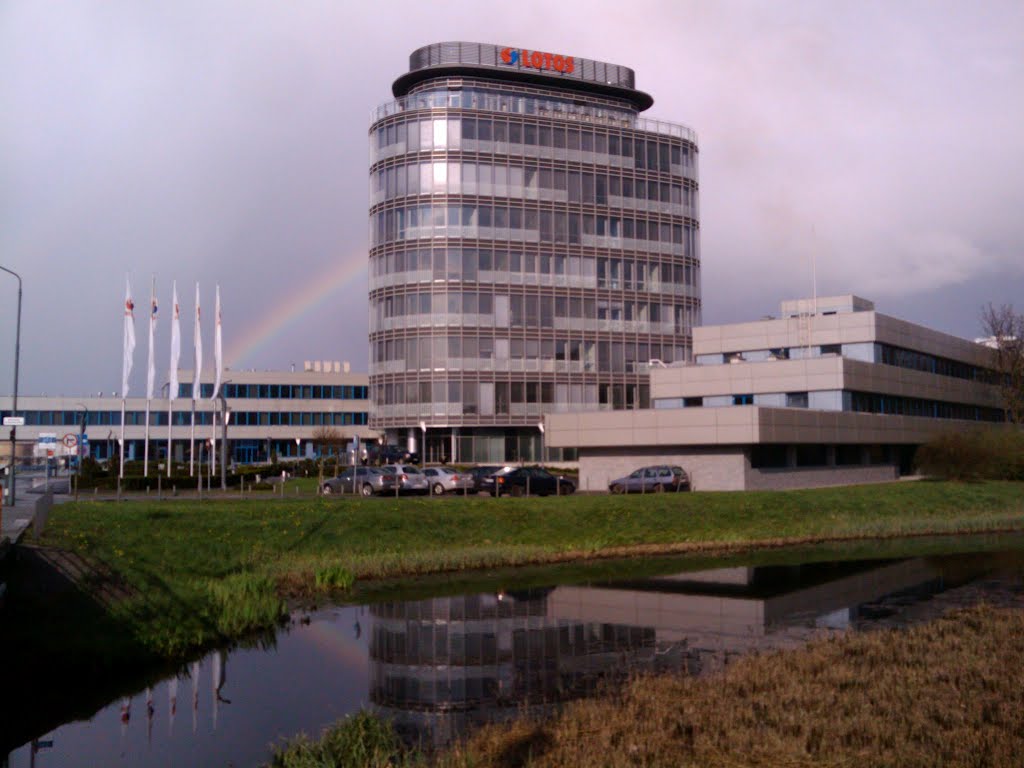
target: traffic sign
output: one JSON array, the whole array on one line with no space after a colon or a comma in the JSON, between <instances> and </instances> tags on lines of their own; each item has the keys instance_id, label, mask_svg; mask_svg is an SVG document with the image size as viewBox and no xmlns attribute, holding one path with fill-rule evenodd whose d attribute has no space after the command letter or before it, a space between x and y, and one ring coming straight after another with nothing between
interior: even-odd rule
<instances>
[{"instance_id":1,"label":"traffic sign","mask_svg":"<svg viewBox=\"0 0 1024 768\"><path fill-rule=\"evenodd\" d=\"M4 416L3 419L3 426L25 426L25 417L17 416Z\"/></svg>"},{"instance_id":2,"label":"traffic sign","mask_svg":"<svg viewBox=\"0 0 1024 768\"><path fill-rule=\"evenodd\" d=\"M68 448L72 448L76 446L78 442L77 436L71 433L63 435L62 441L63 445Z\"/></svg>"}]
</instances>

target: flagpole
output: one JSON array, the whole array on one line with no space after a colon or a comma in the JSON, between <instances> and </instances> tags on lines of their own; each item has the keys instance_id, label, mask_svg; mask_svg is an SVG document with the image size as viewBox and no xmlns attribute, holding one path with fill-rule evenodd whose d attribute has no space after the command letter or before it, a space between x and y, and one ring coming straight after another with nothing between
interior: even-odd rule
<instances>
[{"instance_id":1,"label":"flagpole","mask_svg":"<svg viewBox=\"0 0 1024 768\"><path fill-rule=\"evenodd\" d=\"M153 359L154 329L156 305L155 294L155 274L151 283L151 296L148 356L147 381L147 395L145 421L144 460L144 477L148 477L148 468L150 433L150 416L153 382L153 374L154 366Z\"/></svg>"},{"instance_id":2,"label":"flagpole","mask_svg":"<svg viewBox=\"0 0 1024 768\"><path fill-rule=\"evenodd\" d=\"M212 411L211 434L211 446L210 463L211 461L210 473L211 479L216 471L216 425L217 419L216 402L214 402Z\"/></svg>"},{"instance_id":3,"label":"flagpole","mask_svg":"<svg viewBox=\"0 0 1024 768\"><path fill-rule=\"evenodd\" d=\"M126 406L126 398L129 387L129 377L131 372L135 343L133 310L134 306L131 296L130 282L126 274L126 291L124 311L124 337L122 383L121 392L122 396L121 411L121 431L119 457L119 478L124 479L125 414Z\"/></svg>"},{"instance_id":4,"label":"flagpole","mask_svg":"<svg viewBox=\"0 0 1024 768\"><path fill-rule=\"evenodd\" d=\"M190 444L190 457L189 461L190 477L193 476L194 470L194 452L195 430L195 402L194 398L191 402L191 421Z\"/></svg>"},{"instance_id":5,"label":"flagpole","mask_svg":"<svg viewBox=\"0 0 1024 768\"><path fill-rule=\"evenodd\" d=\"M189 462L190 476L193 476L195 441L195 405L200 393L202 365L201 319L200 308L200 296L199 283L196 282L193 348L194 358L191 415L190 446L190 458ZM201 461L199 471L201 477Z\"/></svg>"},{"instance_id":6,"label":"flagpole","mask_svg":"<svg viewBox=\"0 0 1024 768\"><path fill-rule=\"evenodd\" d=\"M211 479L216 470L216 461L217 399L220 390L223 365L222 357L221 314L219 283L215 292L215 318L214 357L215 377L211 400L213 406L212 411L211 438Z\"/></svg>"},{"instance_id":7,"label":"flagpole","mask_svg":"<svg viewBox=\"0 0 1024 768\"><path fill-rule=\"evenodd\" d=\"M126 405L125 398L122 396L121 407L121 433L120 442L119 471L119 478L124 479L124 454L125 432L125 415Z\"/></svg>"},{"instance_id":8,"label":"flagpole","mask_svg":"<svg viewBox=\"0 0 1024 768\"><path fill-rule=\"evenodd\" d=\"M177 397L178 383L178 377L177 372L180 355L180 311L176 289L176 281L172 281L172 315L171 338L171 351L169 371L168 398L168 422L167 475L169 479L172 475L173 453L172 447L173 401Z\"/></svg>"},{"instance_id":9,"label":"flagpole","mask_svg":"<svg viewBox=\"0 0 1024 768\"><path fill-rule=\"evenodd\" d=\"M172 397L169 387L168 414L168 438L167 461L167 476L169 479L172 475L171 469L172 465L172 435L173 413L173 395Z\"/></svg>"}]
</instances>

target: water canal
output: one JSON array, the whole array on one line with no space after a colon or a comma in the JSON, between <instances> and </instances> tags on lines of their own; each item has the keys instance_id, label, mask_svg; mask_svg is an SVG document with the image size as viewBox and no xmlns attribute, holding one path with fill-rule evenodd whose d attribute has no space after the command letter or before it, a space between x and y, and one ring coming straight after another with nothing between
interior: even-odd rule
<instances>
[{"instance_id":1,"label":"water canal","mask_svg":"<svg viewBox=\"0 0 1024 768\"><path fill-rule=\"evenodd\" d=\"M390 595L366 605L336 607L300 616L261 646L226 649L193 661L176 675L109 703L86 720L68 722L8 755L8 766L253 766L269 759L269 744L303 731L314 735L331 722L362 707L372 707L392 717L404 736L440 745L478 722L509 717L589 694L600 684L639 670L705 674L754 649L792 648L825 633L899 626L934 617L946 609L985 600L1024 608L1024 536L911 544L912 556L889 544L866 559L842 559L840 551L788 551L715 561L653 561L617 566L615 577L581 578L578 572L539 587L536 580L445 596ZM54 690L56 698L74 694Z\"/></svg>"}]
</instances>

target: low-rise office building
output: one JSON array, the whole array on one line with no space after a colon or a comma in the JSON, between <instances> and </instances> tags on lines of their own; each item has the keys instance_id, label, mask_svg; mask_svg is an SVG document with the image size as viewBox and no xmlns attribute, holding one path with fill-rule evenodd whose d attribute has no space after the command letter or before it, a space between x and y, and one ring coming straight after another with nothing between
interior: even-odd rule
<instances>
[{"instance_id":1,"label":"low-rise office building","mask_svg":"<svg viewBox=\"0 0 1024 768\"><path fill-rule=\"evenodd\" d=\"M731 490L803 487L887 480L911 470L915 448L941 432L1005 421L995 375L994 351L990 348L876 312L872 303L854 295L782 302L782 317L754 322L694 328L694 364L650 368L652 409L547 415L547 438L552 447L578 447L581 490L604 490L610 481L644 464L679 464L686 469L696 490Z\"/></svg>"},{"instance_id":2,"label":"low-rise office building","mask_svg":"<svg viewBox=\"0 0 1024 768\"><path fill-rule=\"evenodd\" d=\"M196 458L205 462L210 452L207 441L222 439L224 403L230 413L227 430L229 460L238 463L268 462L274 456L287 459L312 457L317 449L314 439L318 432L330 427L346 443L354 437L375 441L379 434L369 428L368 376L364 373L353 373L333 363L309 365L302 371L225 371L222 399L212 400L213 374L200 378L200 398L195 401L194 438L193 429L192 372L180 372L178 397L169 403L165 386L162 396L149 402L149 460L166 460L169 433L174 461L188 461L190 445L194 445ZM17 427L18 458L28 459L49 453L58 457L74 454L82 434L86 436L90 455L103 462L119 453L122 399L115 396L60 396L19 396L17 415L25 418L25 425ZM144 459L146 431L146 398L130 397L125 401L125 461ZM0 416L13 416L13 397L0 396ZM0 442L0 457L10 456L10 442Z\"/></svg>"}]
</instances>

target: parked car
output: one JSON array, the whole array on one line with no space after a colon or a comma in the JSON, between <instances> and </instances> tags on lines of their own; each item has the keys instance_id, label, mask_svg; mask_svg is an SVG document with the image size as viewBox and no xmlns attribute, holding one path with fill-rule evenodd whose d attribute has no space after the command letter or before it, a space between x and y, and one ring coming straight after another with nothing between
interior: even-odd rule
<instances>
[{"instance_id":1,"label":"parked car","mask_svg":"<svg viewBox=\"0 0 1024 768\"><path fill-rule=\"evenodd\" d=\"M388 464L380 467L380 470L398 478L398 492L424 495L428 493L430 489L427 477L415 465L407 464ZM394 492L394 485L391 490Z\"/></svg>"},{"instance_id":2,"label":"parked car","mask_svg":"<svg viewBox=\"0 0 1024 768\"><path fill-rule=\"evenodd\" d=\"M423 474L427 477L432 494L439 495L449 492L465 492L473 489L473 477L467 473L460 473L446 467L431 467L423 469Z\"/></svg>"},{"instance_id":3,"label":"parked car","mask_svg":"<svg viewBox=\"0 0 1024 768\"><path fill-rule=\"evenodd\" d=\"M361 466L356 468L348 468L339 475L324 481L320 489L324 495L353 493L353 477L355 477L355 489L363 496L394 492L395 475L390 475L376 468Z\"/></svg>"},{"instance_id":4,"label":"parked car","mask_svg":"<svg viewBox=\"0 0 1024 768\"><path fill-rule=\"evenodd\" d=\"M520 467L503 474L494 475L494 486L493 495L497 497L506 493L514 496L533 495L547 496L553 494L572 494L575 490L575 484L563 476L556 476L539 467Z\"/></svg>"},{"instance_id":5,"label":"parked car","mask_svg":"<svg viewBox=\"0 0 1024 768\"><path fill-rule=\"evenodd\" d=\"M473 480L473 490L478 493L483 491L493 495L494 479L495 473L507 473L514 468L510 466L486 465L471 468L470 473Z\"/></svg>"},{"instance_id":6,"label":"parked car","mask_svg":"<svg viewBox=\"0 0 1024 768\"><path fill-rule=\"evenodd\" d=\"M629 475L612 481L609 485L609 491L616 494L629 493L657 493L667 491L687 491L690 486L689 479L685 471L680 466L658 465L645 467L636 470Z\"/></svg>"}]
</instances>

